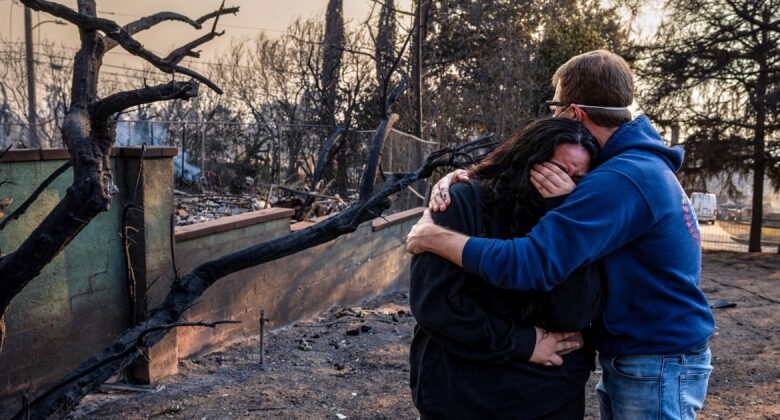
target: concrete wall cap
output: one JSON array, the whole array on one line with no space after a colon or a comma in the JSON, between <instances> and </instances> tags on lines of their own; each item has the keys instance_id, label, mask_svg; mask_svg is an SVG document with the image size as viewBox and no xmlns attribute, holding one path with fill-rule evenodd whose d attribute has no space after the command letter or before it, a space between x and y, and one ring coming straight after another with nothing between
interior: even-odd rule
<instances>
[{"instance_id":1,"label":"concrete wall cap","mask_svg":"<svg viewBox=\"0 0 780 420\"><path fill-rule=\"evenodd\" d=\"M411 209L389 215L382 218L375 218L372 222L372 231L378 231L396 225L400 224L411 219L419 218L426 208L424 207L417 207Z\"/></svg>"},{"instance_id":2,"label":"concrete wall cap","mask_svg":"<svg viewBox=\"0 0 780 420\"><path fill-rule=\"evenodd\" d=\"M67 148L52 148L50 149L10 149L3 156L0 162L18 162L48 160L67 160L71 157ZM147 147L144 153L144 158L167 158L176 156L178 153L178 148L174 147L163 147L154 146ZM137 158L141 157L141 147L134 147L121 146L111 148L111 157L124 157Z\"/></svg>"},{"instance_id":3,"label":"concrete wall cap","mask_svg":"<svg viewBox=\"0 0 780 420\"><path fill-rule=\"evenodd\" d=\"M262 223L280 219L289 218L296 213L293 209L281 208L270 208L268 209L254 211L226 217L214 220L175 228L175 241L178 243L212 234L231 230Z\"/></svg>"}]
</instances>

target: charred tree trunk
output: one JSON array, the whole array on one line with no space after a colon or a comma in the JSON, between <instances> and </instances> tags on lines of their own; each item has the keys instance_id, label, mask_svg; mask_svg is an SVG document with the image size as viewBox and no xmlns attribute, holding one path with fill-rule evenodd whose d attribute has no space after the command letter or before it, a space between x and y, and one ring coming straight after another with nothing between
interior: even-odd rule
<instances>
[{"instance_id":1,"label":"charred tree trunk","mask_svg":"<svg viewBox=\"0 0 780 420\"><path fill-rule=\"evenodd\" d=\"M322 57L322 66L320 78L322 89L322 101L320 108L320 119L322 123L328 126L331 131L337 130L336 110L343 52L346 44L346 40L343 15L343 0L329 0L326 14L325 31L323 36ZM338 147L335 151L335 165L332 172L335 180L335 190L342 194L347 194L346 168L348 164L343 147Z\"/></svg>"},{"instance_id":2,"label":"charred tree trunk","mask_svg":"<svg viewBox=\"0 0 780 420\"><path fill-rule=\"evenodd\" d=\"M424 61L424 42L427 36L427 29L431 4L430 0L416 0L415 5L415 14L412 31L412 42L410 66L411 68L411 79L413 99L413 108L415 111L415 135L418 137L423 137L423 91L422 68Z\"/></svg>"},{"instance_id":3,"label":"charred tree trunk","mask_svg":"<svg viewBox=\"0 0 780 420\"><path fill-rule=\"evenodd\" d=\"M322 53L323 55L321 81L323 91L323 102L321 118L323 122L335 130L336 126L336 107L341 63L346 41L344 30L343 9L343 0L329 0L326 15L326 23L324 36Z\"/></svg>"},{"instance_id":4,"label":"charred tree trunk","mask_svg":"<svg viewBox=\"0 0 780 420\"><path fill-rule=\"evenodd\" d=\"M386 99L389 92L390 78L394 70L393 65L395 55L396 37L395 7L394 0L385 0L383 5L380 11L377 34L375 44L375 64L377 84L380 90L380 115L385 115L387 111L385 108L386 104Z\"/></svg>"},{"instance_id":5,"label":"charred tree trunk","mask_svg":"<svg viewBox=\"0 0 780 420\"><path fill-rule=\"evenodd\" d=\"M754 105L756 113L756 121L753 145L754 149L753 158L753 189L751 222L749 240L749 252L762 252L761 244L763 213L763 202L764 180L766 167L765 148L766 116L766 99L769 68L765 55L758 58L759 69L754 100ZM768 31L765 27L761 32L761 45L768 49ZM763 24L768 25L771 16L768 10L764 9L763 16Z\"/></svg>"},{"instance_id":6,"label":"charred tree trunk","mask_svg":"<svg viewBox=\"0 0 780 420\"><path fill-rule=\"evenodd\" d=\"M110 153L115 137L115 123L111 115L133 106L164 100L192 98L198 94L197 81L176 82L115 94L101 100L97 99L97 84L103 56L110 49L118 45L169 73L185 73L217 89L216 85L196 72L178 66L178 62L194 48L220 35L213 27L210 33L174 51L167 58L161 58L148 51L132 37L134 33L145 30L165 20L181 20L199 28L206 19L217 18L222 14L237 12L238 8L220 9L195 21L174 13L166 12L141 19L122 27L114 22L96 16L95 0L78 0L78 10L73 10L60 4L42 0L21 0L26 6L38 11L44 11L79 26L81 46L74 59L71 102L62 127L62 138L70 153L74 179L65 196L16 250L0 259L0 350L4 340L5 328L2 319L13 298L63 250L93 218L110 207L112 194L117 193L110 170Z\"/></svg>"}]
</instances>

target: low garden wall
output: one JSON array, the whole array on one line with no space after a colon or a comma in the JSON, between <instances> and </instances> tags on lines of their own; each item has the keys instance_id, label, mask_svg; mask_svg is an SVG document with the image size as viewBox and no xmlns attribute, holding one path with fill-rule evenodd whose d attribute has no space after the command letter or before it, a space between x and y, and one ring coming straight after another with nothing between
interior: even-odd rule
<instances>
[{"instance_id":1,"label":"low garden wall","mask_svg":"<svg viewBox=\"0 0 780 420\"><path fill-rule=\"evenodd\" d=\"M110 211L98 215L59 256L13 300L6 317L8 337L0 356L0 412L18 406L19 392L35 393L55 383L61 376L107 345L116 334L139 320L165 297L175 277L172 247L179 275L210 259L307 227L313 222L291 225L291 209L266 209L172 230L173 188L173 158L176 148L147 148L142 157L139 148L115 148L112 164L119 193L114 199ZM176 329L148 353L148 360L138 363L129 371L135 379L148 383L177 372L178 360L201 351L217 348L234 339L258 333L260 309L265 310L269 328L280 327L315 314L335 305L348 305L378 294L408 287L408 257L404 251L404 237L423 209L414 209L361 225L356 231L325 244L226 277L209 289L187 315L188 320L238 320L242 323L222 325L215 329L187 327ZM0 163L0 198L11 197L15 202L4 211L10 214L36 187L68 158L67 150L23 151L9 151ZM15 249L59 201L72 181L71 170L60 176L22 217L0 231L0 253ZM124 215L132 235L128 255L137 292L131 297L120 232Z\"/></svg>"}]
</instances>

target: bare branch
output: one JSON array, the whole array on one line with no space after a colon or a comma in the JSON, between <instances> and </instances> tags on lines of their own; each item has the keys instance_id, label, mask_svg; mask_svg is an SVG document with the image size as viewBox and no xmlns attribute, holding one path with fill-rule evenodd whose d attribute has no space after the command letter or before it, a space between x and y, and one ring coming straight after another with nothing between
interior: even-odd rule
<instances>
[{"instance_id":1,"label":"bare branch","mask_svg":"<svg viewBox=\"0 0 780 420\"><path fill-rule=\"evenodd\" d=\"M226 32L217 32L216 29L220 16L224 9L225 0L223 0L218 10L212 14L216 17L211 30L208 34L204 35L193 41L171 52L165 59L167 61L174 64L178 64L185 56L199 58L201 53L192 51L195 48L215 38L222 35Z\"/></svg>"},{"instance_id":2,"label":"bare branch","mask_svg":"<svg viewBox=\"0 0 780 420\"><path fill-rule=\"evenodd\" d=\"M176 49L169 54L164 60L173 64L177 64L185 57L200 58L200 53L191 50L215 38L224 34L226 32L222 31L220 32L211 32L200 37L199 38L188 43L183 46Z\"/></svg>"},{"instance_id":3,"label":"bare branch","mask_svg":"<svg viewBox=\"0 0 780 420\"><path fill-rule=\"evenodd\" d=\"M190 80L186 82L171 82L159 85L113 94L94 103L91 107L96 120L107 118L113 114L134 106L151 103L159 101L175 99L182 99L186 100L197 96L198 92L198 83L194 80Z\"/></svg>"},{"instance_id":4,"label":"bare branch","mask_svg":"<svg viewBox=\"0 0 780 420\"><path fill-rule=\"evenodd\" d=\"M235 15L239 11L239 7L232 7L224 9L220 11L215 11L205 15L196 20L197 23L202 24L208 20L215 17L219 14L220 15L232 14ZM223 4L224 6L224 1Z\"/></svg>"}]
</instances>

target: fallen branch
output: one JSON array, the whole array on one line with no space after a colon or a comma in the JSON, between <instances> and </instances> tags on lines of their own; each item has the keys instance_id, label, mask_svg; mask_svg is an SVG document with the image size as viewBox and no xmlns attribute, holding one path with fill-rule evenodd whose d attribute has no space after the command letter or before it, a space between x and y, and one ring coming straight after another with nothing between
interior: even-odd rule
<instances>
[{"instance_id":1,"label":"fallen branch","mask_svg":"<svg viewBox=\"0 0 780 420\"><path fill-rule=\"evenodd\" d=\"M3 230L10 221L18 219L37 199L40 195L51 183L72 166L72 162L69 161L61 166L45 179L19 207L0 222L0 230Z\"/></svg>"},{"instance_id":2,"label":"fallen branch","mask_svg":"<svg viewBox=\"0 0 780 420\"><path fill-rule=\"evenodd\" d=\"M149 347L144 340L148 335L163 331L166 332L174 328L187 326L196 327L203 327L214 328L219 325L224 324L235 324L242 321L228 320L220 320L222 321L206 322L202 321L192 322L178 322L157 326L147 328L140 333L133 346L129 346L122 351L102 361L102 365L108 364L115 360L125 357L131 353L140 352ZM45 397L49 393L74 382L91 373L86 371L79 374L68 377L37 398ZM30 418L40 418L31 408L33 402L24 402L23 409L14 416L13 419ZM52 415L58 415L53 413Z\"/></svg>"}]
</instances>

